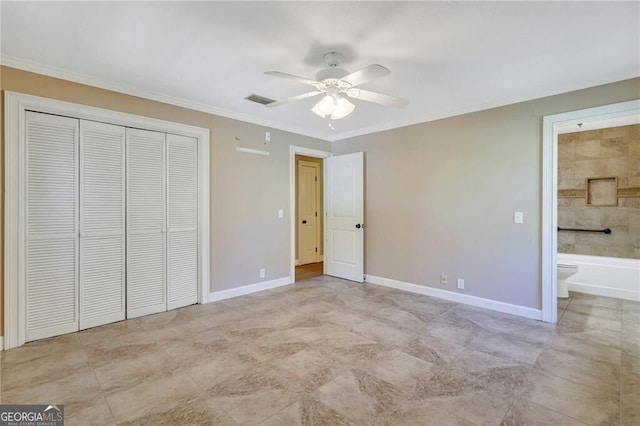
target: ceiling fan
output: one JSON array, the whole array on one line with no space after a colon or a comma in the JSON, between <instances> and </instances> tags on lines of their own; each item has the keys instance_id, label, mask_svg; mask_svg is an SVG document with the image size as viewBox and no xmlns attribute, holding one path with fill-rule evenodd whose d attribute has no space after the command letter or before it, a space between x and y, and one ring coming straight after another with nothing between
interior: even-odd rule
<instances>
[{"instance_id":1,"label":"ceiling fan","mask_svg":"<svg viewBox=\"0 0 640 426\"><path fill-rule=\"evenodd\" d=\"M340 67L344 56L339 53L335 52L330 52L323 55L328 67L316 73L316 80L301 77L277 71L268 71L264 74L289 79L313 86L315 90L282 100L273 102L266 105L268 107L275 107L287 103L325 94L323 98L315 104L312 110L318 116L335 120L343 118L350 114L355 109L355 105L349 102L348 98L361 100L387 106L404 107L409 104L407 100L397 97L358 88L356 87L370 81L389 75L390 71L381 65L373 64L351 73Z\"/></svg>"}]
</instances>

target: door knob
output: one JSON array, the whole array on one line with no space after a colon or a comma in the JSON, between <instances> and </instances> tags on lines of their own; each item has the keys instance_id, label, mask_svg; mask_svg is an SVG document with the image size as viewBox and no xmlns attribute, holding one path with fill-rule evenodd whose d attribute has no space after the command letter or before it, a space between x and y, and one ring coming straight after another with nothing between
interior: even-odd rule
<instances>
[{"instance_id":1,"label":"door knob","mask_svg":"<svg viewBox=\"0 0 640 426\"><path fill-rule=\"evenodd\" d=\"M358 229L362 228L361 227L361 224L357 224L354 226Z\"/></svg>"},{"instance_id":2,"label":"door knob","mask_svg":"<svg viewBox=\"0 0 640 426\"><path fill-rule=\"evenodd\" d=\"M307 222L308 221L304 220L303 219L302 224L306 224Z\"/></svg>"}]
</instances>

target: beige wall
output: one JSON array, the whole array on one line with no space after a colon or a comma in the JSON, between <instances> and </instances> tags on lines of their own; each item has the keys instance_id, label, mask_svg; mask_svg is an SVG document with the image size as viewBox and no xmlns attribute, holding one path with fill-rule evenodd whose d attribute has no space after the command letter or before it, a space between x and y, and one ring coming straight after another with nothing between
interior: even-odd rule
<instances>
[{"instance_id":1,"label":"beige wall","mask_svg":"<svg viewBox=\"0 0 640 426\"><path fill-rule=\"evenodd\" d=\"M367 274L437 287L440 272L449 274L449 291L457 276L466 279L465 293L534 308L540 308L540 286L541 134L542 116L557 113L640 98L640 78L603 86L345 140L334 143L333 152L337 154L365 151L365 189L365 269ZM331 145L327 142L174 106L9 68L1 67L0 89L25 93L208 128L212 138L211 161L211 291L218 291L258 282L260 268L266 268L268 280L289 274L289 144L331 151ZM236 146L270 150L270 157L235 152ZM525 224L514 225L512 219L513 211L525 212ZM272 131L272 143L263 144L265 130ZM0 161L0 185L4 194L4 172ZM281 221L277 218L277 209L285 209L286 215ZM0 152L4 154L4 142L2 138Z\"/></svg>"},{"instance_id":2,"label":"beige wall","mask_svg":"<svg viewBox=\"0 0 640 426\"><path fill-rule=\"evenodd\" d=\"M440 288L439 273L448 273L449 284L445 289L455 291L455 278L465 278L466 294L534 308L541 308L541 222L542 116L640 98L640 78L588 89L349 139L334 143L333 152L339 154L364 151L366 168L365 189L365 268L366 274ZM513 211L524 211L524 225L513 224Z\"/></svg>"},{"instance_id":3,"label":"beige wall","mask_svg":"<svg viewBox=\"0 0 640 426\"><path fill-rule=\"evenodd\" d=\"M323 203L324 199L323 193L324 193L323 179L324 175L323 171L324 161L320 158L300 155L296 155L295 160L296 158L296 183L299 182L298 175L298 164L301 160L318 164L318 204L317 208L319 213L318 218L318 226L321 231L320 232L321 237L317 243L318 245L318 252L321 257L324 253L324 237L322 233L324 228L324 223L323 221L324 215L320 213L324 211ZM296 238L296 259L300 258L299 257L297 235ZM297 189L296 191L296 210L298 204ZM300 225L299 220L296 226Z\"/></svg>"},{"instance_id":4,"label":"beige wall","mask_svg":"<svg viewBox=\"0 0 640 426\"><path fill-rule=\"evenodd\" d=\"M640 125L631 125L558 135L558 226L565 228L585 228L594 229L611 228L612 234L563 231L558 233L558 252L565 253L626 258L640 258ZM617 189L614 179L603 180L604 200L598 201L597 196L598 180L592 182L590 205L586 204L586 179L601 177L617 177ZM597 206L593 204L611 204L617 205L605 206Z\"/></svg>"},{"instance_id":5,"label":"beige wall","mask_svg":"<svg viewBox=\"0 0 640 426\"><path fill-rule=\"evenodd\" d=\"M329 151L331 146L328 142L230 119L75 83L2 66L0 70L0 89L24 93L170 121L208 128L211 134L211 291L219 291L259 282L259 268L266 268L266 280L289 276L290 239L289 184L289 144ZM271 156L265 156L236 152L236 145L270 151ZM267 145L263 144L265 130L271 131L271 142ZM4 194L3 160L0 164L0 185ZM4 128L3 124L0 157L4 155ZM285 219L278 219L277 209L285 209Z\"/></svg>"}]
</instances>

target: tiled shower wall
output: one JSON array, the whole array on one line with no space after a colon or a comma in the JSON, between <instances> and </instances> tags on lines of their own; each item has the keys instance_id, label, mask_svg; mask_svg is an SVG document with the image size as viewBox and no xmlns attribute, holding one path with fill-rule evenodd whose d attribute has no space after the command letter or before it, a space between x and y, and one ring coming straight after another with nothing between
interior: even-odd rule
<instances>
[{"instance_id":1,"label":"tiled shower wall","mask_svg":"<svg viewBox=\"0 0 640 426\"><path fill-rule=\"evenodd\" d=\"M640 124L559 135L558 144L558 224L560 228L598 229L611 228L612 234L562 231L558 232L558 252L566 253L627 258L640 258ZM617 206L587 206L586 178L617 177L618 181L617 198Z\"/></svg>"}]
</instances>

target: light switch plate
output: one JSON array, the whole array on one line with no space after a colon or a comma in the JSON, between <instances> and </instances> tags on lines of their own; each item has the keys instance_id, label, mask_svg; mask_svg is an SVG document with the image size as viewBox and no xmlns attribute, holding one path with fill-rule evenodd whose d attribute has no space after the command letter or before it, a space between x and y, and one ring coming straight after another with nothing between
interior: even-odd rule
<instances>
[{"instance_id":1,"label":"light switch plate","mask_svg":"<svg viewBox=\"0 0 640 426\"><path fill-rule=\"evenodd\" d=\"M514 223L518 224L522 224L523 222L523 212L514 212Z\"/></svg>"},{"instance_id":2,"label":"light switch plate","mask_svg":"<svg viewBox=\"0 0 640 426\"><path fill-rule=\"evenodd\" d=\"M281 219L284 217L284 213L282 209L279 209L278 212L278 218Z\"/></svg>"}]
</instances>

